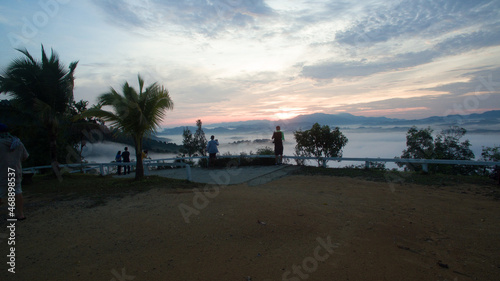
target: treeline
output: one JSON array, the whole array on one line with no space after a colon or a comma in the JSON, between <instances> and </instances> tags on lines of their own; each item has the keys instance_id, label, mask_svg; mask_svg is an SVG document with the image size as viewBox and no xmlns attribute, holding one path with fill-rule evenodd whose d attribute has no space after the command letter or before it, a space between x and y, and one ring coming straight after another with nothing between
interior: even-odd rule
<instances>
[{"instance_id":1,"label":"treeline","mask_svg":"<svg viewBox=\"0 0 500 281\"><path fill-rule=\"evenodd\" d=\"M174 143L159 140L146 136L142 141L144 150L152 151L162 153L170 153L175 154L179 153L183 149L183 145L178 145ZM132 148L134 145L134 140L130 135L124 134L120 131L116 129L113 129L104 134L103 135L103 140L105 141L122 143L130 145Z\"/></svg>"},{"instance_id":2,"label":"treeline","mask_svg":"<svg viewBox=\"0 0 500 281\"><path fill-rule=\"evenodd\" d=\"M465 128L454 126L443 130L434 136L434 131L431 127L423 128L418 128L414 126L407 131L406 138L406 147L400 156L394 158L411 159L463 160L473 161L476 157L471 149L471 144L469 140L464 138L467 132ZM348 139L340 132L339 128L331 129L327 126L322 126L317 123L315 123L310 130L294 132L294 136L297 142L295 149L295 156L311 156L318 157L318 167L324 163L321 158L334 157L342 157L342 151L344 147L348 143ZM490 175L494 174L499 170L491 167L487 167L472 165L458 165L428 164L428 172L435 173L450 174L473 175ZM500 162L500 146L483 147L479 160L485 161ZM423 171L422 165L418 164L414 164L398 163L398 166L403 168L408 171ZM371 163L371 166L380 169L385 169L385 163ZM297 160L297 164L304 164L304 161Z\"/></svg>"},{"instance_id":3,"label":"treeline","mask_svg":"<svg viewBox=\"0 0 500 281\"><path fill-rule=\"evenodd\" d=\"M150 139L146 137L156 131L165 114L165 110L173 110L173 103L166 88L155 83L145 87L143 79L138 75L139 90L134 89L128 82L124 83L121 95L111 87L111 91L100 95L97 104L89 107L86 100L75 101L73 96L74 82L74 73L79 61L71 62L67 68L61 63L57 54L52 50L48 56L42 44L41 60L37 60L26 50L17 49L24 55L12 61L0 75L0 92L12 98L0 101L0 122L6 124L11 134L20 138L31 155L24 166L51 165L55 174L60 175L60 163L78 163L82 161L82 151L87 143L108 140L132 144L135 149L137 161L136 168L136 180L144 176L141 153L144 148L164 152L178 152L179 146ZM114 111L105 111L104 107L112 107ZM104 124L108 121L109 127Z\"/></svg>"},{"instance_id":4,"label":"treeline","mask_svg":"<svg viewBox=\"0 0 500 281\"><path fill-rule=\"evenodd\" d=\"M449 160L474 160L476 157L471 149L471 144L469 140L464 138L467 132L465 128L454 126L443 130L434 136L433 134L434 130L429 127L420 129L414 126L407 131L406 138L406 148L402 153L400 158L407 159L426 159ZM482 175L488 175L492 173L492 169L473 165L456 165L428 164L428 171L435 173L454 174L471 175L475 174ZM483 161L500 161L500 146L483 147L481 155L479 159ZM416 164L397 164L409 171L423 171L422 165Z\"/></svg>"}]
</instances>

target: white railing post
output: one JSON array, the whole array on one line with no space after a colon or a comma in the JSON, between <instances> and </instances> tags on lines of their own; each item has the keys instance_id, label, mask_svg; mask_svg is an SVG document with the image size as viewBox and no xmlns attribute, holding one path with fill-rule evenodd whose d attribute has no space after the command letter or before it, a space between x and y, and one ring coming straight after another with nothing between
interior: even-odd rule
<instances>
[{"instance_id":1,"label":"white railing post","mask_svg":"<svg viewBox=\"0 0 500 281\"><path fill-rule=\"evenodd\" d=\"M311 157L289 156L283 156L287 159L293 159L314 160L322 162L322 166L326 168L328 160L341 161L348 161L365 162L365 167L368 168L371 166L371 162L384 162L412 164L421 165L423 172L428 173L429 169L429 164L434 164L438 165L442 164L447 165L470 165L477 166L492 167L496 165L500 166L500 162L465 160L428 159L412 159L390 158L370 158L330 157ZM114 163L88 163L84 165L91 168L88 169L95 169L97 166L101 175L110 174L110 166L117 165ZM50 168L52 166L38 166L36 167L23 168L24 171L30 171L35 174L39 172L42 169ZM185 159L208 158L209 157L193 157L173 158L163 159L163 162L172 160L176 161ZM191 181L192 177L191 167L186 163L186 169L187 179ZM247 155L248 158L271 158L274 156L260 155ZM145 175L149 175L149 168L150 164L147 160L144 164L144 171ZM236 156L224 156L220 158L230 157L231 158L238 158L238 165L241 165L241 155ZM130 162L129 164L136 171L137 162ZM156 160L155 163L157 167L161 160Z\"/></svg>"},{"instance_id":2,"label":"white railing post","mask_svg":"<svg viewBox=\"0 0 500 281\"><path fill-rule=\"evenodd\" d=\"M422 165L422 170L426 173L428 173L428 165L429 164L425 163L423 164Z\"/></svg>"},{"instance_id":3,"label":"white railing post","mask_svg":"<svg viewBox=\"0 0 500 281\"><path fill-rule=\"evenodd\" d=\"M190 165L188 164L186 164L186 168L187 178L188 181L192 181L191 170Z\"/></svg>"}]
</instances>

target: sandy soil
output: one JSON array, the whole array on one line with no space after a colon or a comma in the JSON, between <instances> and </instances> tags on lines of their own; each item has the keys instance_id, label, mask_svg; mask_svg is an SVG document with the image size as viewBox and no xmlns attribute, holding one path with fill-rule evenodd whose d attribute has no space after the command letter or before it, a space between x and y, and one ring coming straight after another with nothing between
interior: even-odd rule
<instances>
[{"instance_id":1,"label":"sandy soil","mask_svg":"<svg viewBox=\"0 0 500 281\"><path fill-rule=\"evenodd\" d=\"M238 185L212 189L206 196L190 190L157 189L120 199L113 199L103 206L87 208L84 201L63 201L27 210L28 220L16 224L16 274L8 274L6 262L2 262L1 280L219 280L245 281L250 280L498 280L500 273L500 202L488 196L477 186L431 187L412 185L392 185L347 178L320 176L289 176L258 186ZM2 259L6 260L6 229L2 227L1 247Z\"/></svg>"}]
</instances>

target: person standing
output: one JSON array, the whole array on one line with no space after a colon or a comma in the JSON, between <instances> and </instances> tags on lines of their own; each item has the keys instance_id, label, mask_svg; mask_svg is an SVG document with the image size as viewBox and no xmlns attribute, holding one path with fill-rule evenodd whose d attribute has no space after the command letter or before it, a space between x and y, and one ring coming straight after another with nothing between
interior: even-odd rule
<instances>
[{"instance_id":1,"label":"person standing","mask_svg":"<svg viewBox=\"0 0 500 281\"><path fill-rule=\"evenodd\" d=\"M15 211L16 220L22 220L26 219L24 212L22 190L21 186L22 176L22 166L21 162L27 159L29 155L22 142L16 137L11 135L8 131L8 127L5 125L0 123L0 200L0 205L2 202L2 198L7 197L8 193L9 184L14 183Z\"/></svg>"},{"instance_id":2,"label":"person standing","mask_svg":"<svg viewBox=\"0 0 500 281\"><path fill-rule=\"evenodd\" d=\"M118 163L121 163L122 161L121 151L118 151L115 157L115 161ZM118 175L121 175L121 170L122 166L121 165L117 165L117 170Z\"/></svg>"},{"instance_id":3,"label":"person standing","mask_svg":"<svg viewBox=\"0 0 500 281\"><path fill-rule=\"evenodd\" d=\"M273 134L272 136L273 142L275 146L274 151L275 149L275 163L276 165L280 165L282 164L283 150L283 141L285 140L283 132L280 131L280 126L276 126L276 130Z\"/></svg>"},{"instance_id":4,"label":"person standing","mask_svg":"<svg viewBox=\"0 0 500 281\"><path fill-rule=\"evenodd\" d=\"M211 140L207 143L207 147L206 149L209 154L209 167L215 167L216 155L219 152L217 147L219 144L218 140L217 139L213 139L215 138L213 134L211 137Z\"/></svg>"},{"instance_id":5,"label":"person standing","mask_svg":"<svg viewBox=\"0 0 500 281\"><path fill-rule=\"evenodd\" d=\"M128 151L128 147L125 147L123 152L122 155L122 159L124 163L129 163L130 161L130 152ZM125 167L124 165L124 175L128 174L126 173L130 174L130 169L131 171L130 165L126 165Z\"/></svg>"}]
</instances>

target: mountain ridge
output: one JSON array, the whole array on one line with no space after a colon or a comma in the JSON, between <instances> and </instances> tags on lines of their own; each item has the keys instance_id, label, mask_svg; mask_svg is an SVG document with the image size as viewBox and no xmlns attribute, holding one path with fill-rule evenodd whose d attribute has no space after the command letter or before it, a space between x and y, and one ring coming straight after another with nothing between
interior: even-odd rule
<instances>
[{"instance_id":1,"label":"mountain ridge","mask_svg":"<svg viewBox=\"0 0 500 281\"><path fill-rule=\"evenodd\" d=\"M269 120L255 120L217 123L205 125L203 129L207 134L214 133L243 132L251 132L260 131L264 129L273 129L277 124L288 131L310 129L313 124L327 125L331 127L340 127L352 129L357 129L378 128L387 127L387 129L401 127L401 129L413 126L429 125L440 127L460 126L469 129L496 131L500 130L500 110L493 110L480 113L475 113L464 115L459 114L443 116L432 116L420 119L404 119L381 117L374 117L358 116L347 113L332 114L320 113L316 113L304 115L300 115L290 119L273 121ZM195 126L179 126L172 128L165 128L158 134L182 134L183 130L187 127L193 132L197 130Z\"/></svg>"}]
</instances>

